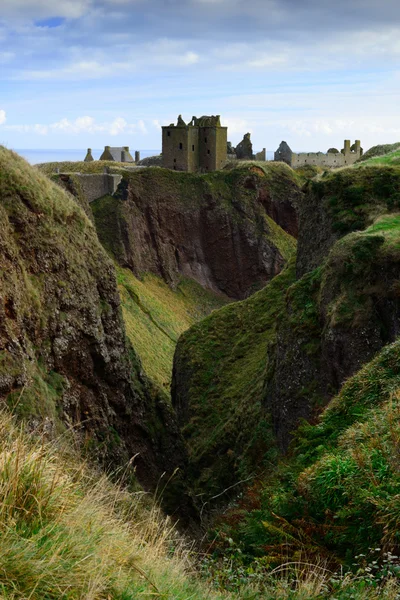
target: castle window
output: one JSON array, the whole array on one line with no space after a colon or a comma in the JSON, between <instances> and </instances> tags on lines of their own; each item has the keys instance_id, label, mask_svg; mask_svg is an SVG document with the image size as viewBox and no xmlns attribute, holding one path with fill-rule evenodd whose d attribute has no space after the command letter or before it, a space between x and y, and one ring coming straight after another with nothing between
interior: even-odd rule
<instances>
[{"instance_id":1,"label":"castle window","mask_svg":"<svg viewBox=\"0 0 400 600\"><path fill-rule=\"evenodd\" d=\"M205 137L204 140L205 143L207 143L207 137Z\"/></svg>"},{"instance_id":2,"label":"castle window","mask_svg":"<svg viewBox=\"0 0 400 600\"><path fill-rule=\"evenodd\" d=\"M169 130L167 133L168 138L169 136L170 138L171 133Z\"/></svg>"},{"instance_id":3,"label":"castle window","mask_svg":"<svg viewBox=\"0 0 400 600\"><path fill-rule=\"evenodd\" d=\"M208 154L209 155L210 155L210 151L209 148L207 152Z\"/></svg>"},{"instance_id":4,"label":"castle window","mask_svg":"<svg viewBox=\"0 0 400 600\"><path fill-rule=\"evenodd\" d=\"M175 164L177 162L175 157L174 162Z\"/></svg>"},{"instance_id":5,"label":"castle window","mask_svg":"<svg viewBox=\"0 0 400 600\"><path fill-rule=\"evenodd\" d=\"M181 143L179 143L179 149L182 150L183 148L183 144Z\"/></svg>"},{"instance_id":6,"label":"castle window","mask_svg":"<svg viewBox=\"0 0 400 600\"><path fill-rule=\"evenodd\" d=\"M192 146L192 150L194 153L195 149L195 147L193 144Z\"/></svg>"}]
</instances>

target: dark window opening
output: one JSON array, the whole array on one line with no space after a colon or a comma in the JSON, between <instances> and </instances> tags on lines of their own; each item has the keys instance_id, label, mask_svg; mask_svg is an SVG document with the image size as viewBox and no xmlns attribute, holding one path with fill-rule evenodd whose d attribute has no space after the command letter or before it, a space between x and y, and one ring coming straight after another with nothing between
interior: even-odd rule
<instances>
[{"instance_id":1,"label":"dark window opening","mask_svg":"<svg viewBox=\"0 0 400 600\"><path fill-rule=\"evenodd\" d=\"M174 166L174 170L178 169L177 168L175 164Z\"/></svg>"},{"instance_id":2,"label":"dark window opening","mask_svg":"<svg viewBox=\"0 0 400 600\"><path fill-rule=\"evenodd\" d=\"M204 138L205 143L207 143L207 137Z\"/></svg>"},{"instance_id":3,"label":"dark window opening","mask_svg":"<svg viewBox=\"0 0 400 600\"><path fill-rule=\"evenodd\" d=\"M168 138L170 136L171 134L171 133L169 130L167 133Z\"/></svg>"},{"instance_id":4,"label":"dark window opening","mask_svg":"<svg viewBox=\"0 0 400 600\"><path fill-rule=\"evenodd\" d=\"M177 162L175 157L174 162L175 164Z\"/></svg>"},{"instance_id":5,"label":"dark window opening","mask_svg":"<svg viewBox=\"0 0 400 600\"><path fill-rule=\"evenodd\" d=\"M179 143L179 149L183 150L181 149L183 149L183 144L181 143Z\"/></svg>"},{"instance_id":6,"label":"dark window opening","mask_svg":"<svg viewBox=\"0 0 400 600\"><path fill-rule=\"evenodd\" d=\"M192 146L192 150L194 153L195 149L195 147L193 144Z\"/></svg>"},{"instance_id":7,"label":"dark window opening","mask_svg":"<svg viewBox=\"0 0 400 600\"><path fill-rule=\"evenodd\" d=\"M210 155L210 150L207 151L208 155Z\"/></svg>"}]
</instances>

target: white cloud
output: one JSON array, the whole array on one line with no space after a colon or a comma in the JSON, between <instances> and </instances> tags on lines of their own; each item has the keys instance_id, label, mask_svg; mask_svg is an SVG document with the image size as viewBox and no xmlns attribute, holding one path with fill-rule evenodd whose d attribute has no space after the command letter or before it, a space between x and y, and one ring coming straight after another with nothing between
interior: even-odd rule
<instances>
[{"instance_id":1,"label":"white cloud","mask_svg":"<svg viewBox=\"0 0 400 600\"><path fill-rule=\"evenodd\" d=\"M138 120L137 123L128 123L123 117L118 117L109 122L97 122L93 117L87 116L83 116L71 121L65 117L56 122L49 124L19 125L8 125L4 129L21 133L36 133L40 135L46 135L50 133L60 133L76 135L84 133L94 134L99 133L105 133L114 136L125 133L130 134L139 132L142 134L147 134L147 129L143 120ZM1 118L3 113L5 122L5 112L0 110L0 125L2 122Z\"/></svg>"},{"instance_id":2,"label":"white cloud","mask_svg":"<svg viewBox=\"0 0 400 600\"><path fill-rule=\"evenodd\" d=\"M0 125L3 125L6 121L6 112L4 110L0 110Z\"/></svg>"},{"instance_id":3,"label":"white cloud","mask_svg":"<svg viewBox=\"0 0 400 600\"><path fill-rule=\"evenodd\" d=\"M239 117L230 117L226 118L222 118L222 125L228 127L228 133L229 135L238 133L242 135L247 132L252 133L252 129L248 122L244 119Z\"/></svg>"}]
</instances>

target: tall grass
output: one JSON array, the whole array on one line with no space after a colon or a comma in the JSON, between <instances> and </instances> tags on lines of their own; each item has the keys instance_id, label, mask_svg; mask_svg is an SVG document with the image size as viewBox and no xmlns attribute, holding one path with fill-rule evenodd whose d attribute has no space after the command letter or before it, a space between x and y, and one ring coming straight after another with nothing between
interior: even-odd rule
<instances>
[{"instance_id":1,"label":"tall grass","mask_svg":"<svg viewBox=\"0 0 400 600\"><path fill-rule=\"evenodd\" d=\"M42 439L32 440L5 412L0 415L0 599L83 599L87 600L108 599L128 600L141 597L184 598L206 598L207 590L194 579L188 578L186 571L189 565L184 547L171 524L154 505L143 501L143 494L133 494L111 484L105 475L95 477L88 472L86 466L70 455L63 454L54 442L50 443Z\"/></svg>"}]
</instances>

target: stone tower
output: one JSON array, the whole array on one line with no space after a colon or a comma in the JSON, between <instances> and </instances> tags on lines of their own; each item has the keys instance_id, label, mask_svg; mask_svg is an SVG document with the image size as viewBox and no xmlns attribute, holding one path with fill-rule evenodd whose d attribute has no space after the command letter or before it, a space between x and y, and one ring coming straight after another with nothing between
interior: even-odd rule
<instances>
[{"instance_id":1,"label":"stone tower","mask_svg":"<svg viewBox=\"0 0 400 600\"><path fill-rule=\"evenodd\" d=\"M190 123L186 124L179 114L177 125L162 126L162 148L163 166L170 169L193 172L198 170L205 171L213 171L223 168L227 159L227 127L221 127L220 116L204 116L200 118L193 117Z\"/></svg>"}]
</instances>

